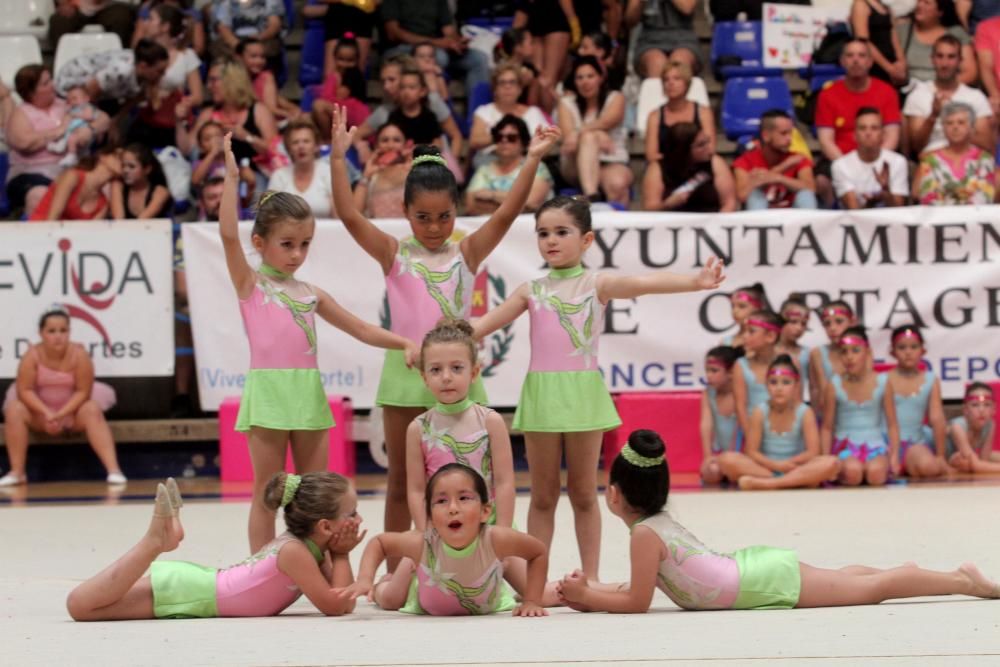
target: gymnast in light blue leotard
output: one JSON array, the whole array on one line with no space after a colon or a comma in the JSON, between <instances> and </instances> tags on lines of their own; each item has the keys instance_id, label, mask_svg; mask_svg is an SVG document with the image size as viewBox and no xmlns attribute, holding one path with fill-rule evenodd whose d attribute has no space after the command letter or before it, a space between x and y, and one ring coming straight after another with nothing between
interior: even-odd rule
<instances>
[{"instance_id":1,"label":"gymnast in light blue leotard","mask_svg":"<svg viewBox=\"0 0 1000 667\"><path fill-rule=\"evenodd\" d=\"M809 369L810 349L799 345L799 341L806 331L810 313L809 309L802 297L793 293L782 305L780 313L784 322L776 349L777 354L788 354L796 364L801 377L802 396L804 400L810 400L809 387Z\"/></svg>"},{"instance_id":2,"label":"gymnast in light blue leotard","mask_svg":"<svg viewBox=\"0 0 1000 667\"><path fill-rule=\"evenodd\" d=\"M775 348L784 322L781 316L769 311L759 310L753 312L746 320L746 333L743 344L747 357L741 358L734 367L733 388L736 402L737 420L741 431L745 433L748 427L750 415L755 407L765 403L768 399L766 380L767 369L775 356Z\"/></svg>"},{"instance_id":3,"label":"gymnast in light blue leotard","mask_svg":"<svg viewBox=\"0 0 1000 667\"><path fill-rule=\"evenodd\" d=\"M705 376L706 388L702 396L700 430L702 439L703 459L700 471L703 482L715 484L721 481L722 477L716 458L722 453L728 451L738 451L743 443L737 424L732 386L732 377L733 365L742 354L742 349L725 346L718 346L709 351L705 361Z\"/></svg>"},{"instance_id":4,"label":"gymnast in light blue leotard","mask_svg":"<svg viewBox=\"0 0 1000 667\"><path fill-rule=\"evenodd\" d=\"M742 347L746 331L746 320L754 310L769 309L764 287L760 282L745 286L735 290L730 296L732 318L737 328L736 333L725 336L721 342L721 346L734 347Z\"/></svg>"},{"instance_id":5,"label":"gymnast in light blue leotard","mask_svg":"<svg viewBox=\"0 0 1000 667\"><path fill-rule=\"evenodd\" d=\"M910 477L937 477L947 473L945 459L945 436L946 428L939 383L931 370L922 368L922 358L925 352L923 337L919 329L913 325L906 325L893 330L891 338L891 352L898 365L887 374L893 390L896 412L900 433L900 445L899 462L903 471Z\"/></svg>"},{"instance_id":6,"label":"gymnast in light blue leotard","mask_svg":"<svg viewBox=\"0 0 1000 667\"><path fill-rule=\"evenodd\" d=\"M962 472L982 473L1000 473L1000 449L994 449L996 428L996 404L993 390L990 385L980 382L973 382L967 386L963 406L963 415L952 420L948 428L949 463Z\"/></svg>"},{"instance_id":7,"label":"gymnast in light blue leotard","mask_svg":"<svg viewBox=\"0 0 1000 667\"><path fill-rule=\"evenodd\" d=\"M820 310L820 316L823 327L830 343L812 349L809 363L810 389L815 400L813 406L822 421L824 407L821 397L825 395L826 387L831 378L841 370L840 354L838 345L839 339L846 329L854 324L855 318L852 308L845 301L833 301Z\"/></svg>"}]
</instances>

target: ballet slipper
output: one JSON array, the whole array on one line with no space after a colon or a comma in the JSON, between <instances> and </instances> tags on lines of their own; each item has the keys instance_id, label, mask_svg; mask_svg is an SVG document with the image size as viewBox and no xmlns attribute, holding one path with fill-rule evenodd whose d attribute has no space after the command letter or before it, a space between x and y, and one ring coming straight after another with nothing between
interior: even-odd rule
<instances>
[{"instance_id":1,"label":"ballet slipper","mask_svg":"<svg viewBox=\"0 0 1000 667\"><path fill-rule=\"evenodd\" d=\"M167 489L162 483L158 483L157 488L154 509L154 518L170 518L174 516L174 512L172 507Z\"/></svg>"},{"instance_id":2,"label":"ballet slipper","mask_svg":"<svg viewBox=\"0 0 1000 667\"><path fill-rule=\"evenodd\" d=\"M177 516L184 503L175 479L173 477L169 477L166 481L166 488L173 516Z\"/></svg>"}]
</instances>

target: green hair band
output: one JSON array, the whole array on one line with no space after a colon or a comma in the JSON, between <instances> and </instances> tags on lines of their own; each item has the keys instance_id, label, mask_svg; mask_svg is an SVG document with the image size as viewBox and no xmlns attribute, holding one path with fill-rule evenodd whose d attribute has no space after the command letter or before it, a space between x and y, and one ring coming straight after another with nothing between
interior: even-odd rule
<instances>
[{"instance_id":1,"label":"green hair band","mask_svg":"<svg viewBox=\"0 0 1000 667\"><path fill-rule=\"evenodd\" d=\"M429 163L438 164L447 167L447 163L444 158L439 155L428 154L419 156L413 159L412 164L415 166L422 163Z\"/></svg>"},{"instance_id":2,"label":"green hair band","mask_svg":"<svg viewBox=\"0 0 1000 667\"><path fill-rule=\"evenodd\" d=\"M296 474L287 474L283 494L280 506L283 508L287 506L293 499L301 483L302 477Z\"/></svg>"},{"instance_id":3,"label":"green hair band","mask_svg":"<svg viewBox=\"0 0 1000 667\"><path fill-rule=\"evenodd\" d=\"M662 464L665 460L662 454L656 457L648 457L640 454L631 448L629 444L625 444L621 452L622 457L631 464L638 467L645 468L653 467Z\"/></svg>"}]
</instances>

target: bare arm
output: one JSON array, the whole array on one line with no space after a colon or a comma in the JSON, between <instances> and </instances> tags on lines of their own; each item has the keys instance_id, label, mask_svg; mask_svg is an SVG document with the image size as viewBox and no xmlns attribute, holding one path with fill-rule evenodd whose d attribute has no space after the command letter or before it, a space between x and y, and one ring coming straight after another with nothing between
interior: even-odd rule
<instances>
[{"instance_id":1,"label":"bare arm","mask_svg":"<svg viewBox=\"0 0 1000 667\"><path fill-rule=\"evenodd\" d=\"M126 216L124 196L124 186L121 181L116 180L111 183L110 190L110 207L112 220L124 220Z\"/></svg>"},{"instance_id":2,"label":"bare arm","mask_svg":"<svg viewBox=\"0 0 1000 667\"><path fill-rule=\"evenodd\" d=\"M337 589L351 585L350 564L346 557L336 558L329 562L328 572L318 563L305 545L296 541L288 543L281 548L278 557L278 569L288 576L319 611L328 616L338 616L352 612L356 604L354 599L337 594Z\"/></svg>"},{"instance_id":3,"label":"bare arm","mask_svg":"<svg viewBox=\"0 0 1000 667\"><path fill-rule=\"evenodd\" d=\"M973 0L955 0L955 8L961 25L969 32L969 20L973 3Z\"/></svg>"},{"instance_id":4,"label":"bare arm","mask_svg":"<svg viewBox=\"0 0 1000 667\"><path fill-rule=\"evenodd\" d=\"M714 440L714 422L708 399L708 390L706 389L702 394L700 405L699 432L702 445L703 460L707 460L713 457L712 448Z\"/></svg>"},{"instance_id":5,"label":"bare arm","mask_svg":"<svg viewBox=\"0 0 1000 667\"><path fill-rule=\"evenodd\" d=\"M889 443L889 458L891 466L895 466L892 472L897 473L899 463L898 457L900 441L898 420L897 420L894 396L894 391L891 382L886 382L886 387L883 399L883 408Z\"/></svg>"},{"instance_id":6,"label":"bare arm","mask_svg":"<svg viewBox=\"0 0 1000 667\"><path fill-rule=\"evenodd\" d=\"M38 362L36 349L32 346L21 360L18 368L16 380L17 398L33 412L44 416L46 421L54 419L54 413L38 396L36 390L37 366Z\"/></svg>"},{"instance_id":7,"label":"bare arm","mask_svg":"<svg viewBox=\"0 0 1000 667\"><path fill-rule=\"evenodd\" d=\"M745 203L749 196L750 192L754 189L750 179L750 174L746 170L739 168L734 168L734 174L735 196L740 203Z\"/></svg>"},{"instance_id":8,"label":"bare arm","mask_svg":"<svg viewBox=\"0 0 1000 667\"><path fill-rule=\"evenodd\" d=\"M624 21L625 27L630 30L638 24L642 15L643 0L627 0L623 17Z\"/></svg>"},{"instance_id":9,"label":"bare arm","mask_svg":"<svg viewBox=\"0 0 1000 667\"><path fill-rule=\"evenodd\" d=\"M698 274L680 274L663 271L648 273L636 276L623 276L605 273L598 276L597 293L599 299L603 304L613 299L629 299L648 294L664 294L716 289L725 279L722 270L723 266L721 261L711 256Z\"/></svg>"},{"instance_id":10,"label":"bare arm","mask_svg":"<svg viewBox=\"0 0 1000 667\"><path fill-rule=\"evenodd\" d=\"M362 320L336 302L330 295L321 290L317 290L319 297L316 313L323 319L344 332L362 342L379 348L405 350L407 365L412 365L419 353L413 342L381 327Z\"/></svg>"},{"instance_id":11,"label":"bare arm","mask_svg":"<svg viewBox=\"0 0 1000 667\"><path fill-rule=\"evenodd\" d=\"M268 17L265 27L257 36L257 38L263 41L277 37L281 31L282 25L282 18L273 15Z\"/></svg>"},{"instance_id":12,"label":"bare arm","mask_svg":"<svg viewBox=\"0 0 1000 667\"><path fill-rule=\"evenodd\" d=\"M498 307L490 309L485 315L474 322L474 336L476 340L480 340L495 331L511 323L527 309L530 295L530 283L525 283L518 287L512 295Z\"/></svg>"},{"instance_id":13,"label":"bare arm","mask_svg":"<svg viewBox=\"0 0 1000 667\"><path fill-rule=\"evenodd\" d=\"M73 393L64 405L59 408L52 417L55 419L61 419L75 414L80 407L91 397L94 381L94 371L93 362L81 346L74 344L72 353L79 357L74 371L75 387Z\"/></svg>"},{"instance_id":14,"label":"bare arm","mask_svg":"<svg viewBox=\"0 0 1000 667\"><path fill-rule=\"evenodd\" d=\"M514 465L510 437L503 419L497 412L491 412L486 419L486 426L490 442L490 452L492 459L494 494L494 501L496 505L496 525L503 527L512 527L514 516L515 496Z\"/></svg>"},{"instance_id":15,"label":"bare arm","mask_svg":"<svg viewBox=\"0 0 1000 667\"><path fill-rule=\"evenodd\" d=\"M823 455L829 455L832 451L834 432L836 417L836 398L835 389L832 383L825 384L823 392L823 419L820 434L820 440L821 450Z\"/></svg>"},{"instance_id":16,"label":"bare arm","mask_svg":"<svg viewBox=\"0 0 1000 667\"><path fill-rule=\"evenodd\" d=\"M427 517L425 502L426 471L421 443L421 421L414 419L407 428L406 437L406 449L407 503L414 525L415 530L422 532L426 529Z\"/></svg>"},{"instance_id":17,"label":"bare arm","mask_svg":"<svg viewBox=\"0 0 1000 667\"><path fill-rule=\"evenodd\" d=\"M423 549L423 534L415 529L401 533L383 533L371 539L364 550L355 583L339 591L342 596L355 600L358 596L367 594L373 586L376 570L387 557L398 558L410 558L416 563L420 562Z\"/></svg>"},{"instance_id":18,"label":"bare arm","mask_svg":"<svg viewBox=\"0 0 1000 667\"><path fill-rule=\"evenodd\" d=\"M552 184L548 181L542 178L536 178L532 185L523 210L526 212L531 212L535 211L548 199L552 189Z\"/></svg>"},{"instance_id":19,"label":"bare arm","mask_svg":"<svg viewBox=\"0 0 1000 667\"><path fill-rule=\"evenodd\" d=\"M268 72L264 72L265 77L260 101L276 116L279 112L278 91L274 77Z\"/></svg>"},{"instance_id":20,"label":"bare arm","mask_svg":"<svg viewBox=\"0 0 1000 667\"><path fill-rule=\"evenodd\" d=\"M819 455L821 450L819 430L815 414L811 408L807 408L802 418L802 435L805 448L804 451L790 459L795 465L800 465L814 458Z\"/></svg>"},{"instance_id":21,"label":"bare arm","mask_svg":"<svg viewBox=\"0 0 1000 667\"><path fill-rule=\"evenodd\" d=\"M56 221L61 219L67 203L72 192L78 183L78 179L83 177L75 170L69 170L61 174L56 180L53 186L49 186L55 188L46 219L49 221Z\"/></svg>"},{"instance_id":22,"label":"bare arm","mask_svg":"<svg viewBox=\"0 0 1000 667\"><path fill-rule=\"evenodd\" d=\"M733 367L732 389L734 402L735 413L740 431L747 433L749 429L749 415L747 405L748 398L747 381L744 375L743 365L737 362Z\"/></svg>"},{"instance_id":23,"label":"bare arm","mask_svg":"<svg viewBox=\"0 0 1000 667\"><path fill-rule=\"evenodd\" d=\"M940 382L936 377L929 397L928 414L928 421L933 433L934 443L936 455L941 458L945 458L947 451L947 426L944 413L941 394Z\"/></svg>"},{"instance_id":24,"label":"bare arm","mask_svg":"<svg viewBox=\"0 0 1000 667\"><path fill-rule=\"evenodd\" d=\"M984 50L977 50L976 53L979 65L978 69L981 79L982 85L996 112L998 102L1000 99L1000 88L995 77L994 64L994 58L991 50L988 49Z\"/></svg>"},{"instance_id":25,"label":"bare arm","mask_svg":"<svg viewBox=\"0 0 1000 667\"><path fill-rule=\"evenodd\" d=\"M487 126L486 122L478 115L474 115L472 127L470 131L469 144L470 148L477 150L490 146L493 142L490 134L490 130Z\"/></svg>"},{"instance_id":26,"label":"bare arm","mask_svg":"<svg viewBox=\"0 0 1000 667\"><path fill-rule=\"evenodd\" d=\"M899 145L901 129L899 123L889 123L884 126L882 147L888 150L896 151Z\"/></svg>"},{"instance_id":27,"label":"bare arm","mask_svg":"<svg viewBox=\"0 0 1000 667\"><path fill-rule=\"evenodd\" d=\"M908 133L910 140L910 147L915 155L919 155L927 145L937 119L937 114L935 109L929 116L906 116L905 121L907 124Z\"/></svg>"},{"instance_id":28,"label":"bare arm","mask_svg":"<svg viewBox=\"0 0 1000 667\"><path fill-rule=\"evenodd\" d=\"M745 431L744 448L744 454L755 462L771 471L783 472L777 462L764 455L761 450L763 436L764 424L763 412L758 408L755 407L749 419L749 428Z\"/></svg>"},{"instance_id":29,"label":"bare arm","mask_svg":"<svg viewBox=\"0 0 1000 667\"><path fill-rule=\"evenodd\" d=\"M238 193L239 172L231 146L232 133L227 133L224 138L223 148L226 164L226 169L219 212L219 228L231 280L236 290L238 297L241 301L250 297L256 281L255 273L248 263L239 238L237 201Z\"/></svg>"},{"instance_id":30,"label":"bare arm","mask_svg":"<svg viewBox=\"0 0 1000 667\"><path fill-rule=\"evenodd\" d=\"M821 127L817 129L817 138L820 145L821 152L828 160L833 161L844 155L835 142L835 132L833 128L825 127ZM897 142L898 140L898 126L897 128ZM884 129L888 130L888 126Z\"/></svg>"},{"instance_id":31,"label":"bare arm","mask_svg":"<svg viewBox=\"0 0 1000 667\"><path fill-rule=\"evenodd\" d=\"M461 133L453 117L450 116L440 123L443 133L448 136L450 150L456 158L460 158L462 154L463 138Z\"/></svg>"},{"instance_id":32,"label":"bare arm","mask_svg":"<svg viewBox=\"0 0 1000 667\"><path fill-rule=\"evenodd\" d=\"M157 185L154 190L149 202L136 217L139 219L147 219L156 217L162 209L170 197L169 191L165 186Z\"/></svg>"},{"instance_id":33,"label":"bare arm","mask_svg":"<svg viewBox=\"0 0 1000 667\"><path fill-rule=\"evenodd\" d=\"M984 150L992 154L996 152L996 142L994 138L994 133L993 126L995 119L994 117L978 117L975 122L972 143Z\"/></svg>"},{"instance_id":34,"label":"bare arm","mask_svg":"<svg viewBox=\"0 0 1000 667\"><path fill-rule=\"evenodd\" d=\"M651 163L658 162L664 156L660 153L659 140L659 133L660 111L657 109L650 112L647 118L646 131L644 146L645 157L647 161Z\"/></svg>"},{"instance_id":35,"label":"bare arm","mask_svg":"<svg viewBox=\"0 0 1000 667\"><path fill-rule=\"evenodd\" d=\"M524 558L527 562L527 580L522 602L514 612L514 616L543 616L547 614L541 606L548 569L548 552L544 544L538 539L525 533L497 525L488 530L497 557L501 559L512 557Z\"/></svg>"},{"instance_id":36,"label":"bare arm","mask_svg":"<svg viewBox=\"0 0 1000 667\"><path fill-rule=\"evenodd\" d=\"M959 75L960 81L965 84L974 87L980 78L979 68L976 56L976 52L971 42L962 45L962 58Z\"/></svg>"},{"instance_id":37,"label":"bare arm","mask_svg":"<svg viewBox=\"0 0 1000 667\"><path fill-rule=\"evenodd\" d=\"M605 106L595 120L585 123L583 127L584 131L603 131L608 132L618 127L624 121L625 107L625 100L624 95L616 94Z\"/></svg>"},{"instance_id":38,"label":"bare arm","mask_svg":"<svg viewBox=\"0 0 1000 667\"><path fill-rule=\"evenodd\" d=\"M712 162L712 169L715 187L719 197L720 205L720 212L730 212L738 210L739 206L737 199L734 179L731 171L725 161L719 155L713 155Z\"/></svg>"},{"instance_id":39,"label":"bare arm","mask_svg":"<svg viewBox=\"0 0 1000 667\"><path fill-rule=\"evenodd\" d=\"M67 126L68 119L64 118L57 127L46 130L35 130L24 111L19 106L15 106L7 121L5 137L8 145L19 152L29 154L44 150L49 142L61 137Z\"/></svg>"},{"instance_id":40,"label":"bare arm","mask_svg":"<svg viewBox=\"0 0 1000 667\"><path fill-rule=\"evenodd\" d=\"M810 350L808 374L809 372L810 403L814 406L817 411L817 418L821 417L822 413L824 397L824 388L826 380L822 365L821 352L819 346Z\"/></svg>"},{"instance_id":41,"label":"bare arm","mask_svg":"<svg viewBox=\"0 0 1000 667\"><path fill-rule=\"evenodd\" d=\"M204 101L204 89L199 69L194 69L187 74L186 81L186 85L188 93L187 98L188 105L191 107L199 107Z\"/></svg>"},{"instance_id":42,"label":"bare arm","mask_svg":"<svg viewBox=\"0 0 1000 667\"><path fill-rule=\"evenodd\" d=\"M617 613L644 613L648 611L654 593L660 560L662 555L663 543L653 531L645 526L639 525L632 530L630 541L631 576L628 587L623 590L611 591L604 587L589 586L583 577L570 577L563 579L560 585L562 596L570 602L577 603L590 610Z\"/></svg>"}]
</instances>

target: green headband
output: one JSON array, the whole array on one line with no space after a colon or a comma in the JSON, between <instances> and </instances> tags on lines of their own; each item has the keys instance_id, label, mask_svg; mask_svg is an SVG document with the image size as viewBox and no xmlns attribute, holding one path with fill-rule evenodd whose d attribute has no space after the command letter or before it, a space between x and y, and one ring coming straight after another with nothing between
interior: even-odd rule
<instances>
[{"instance_id":1,"label":"green headband","mask_svg":"<svg viewBox=\"0 0 1000 667\"><path fill-rule=\"evenodd\" d=\"M664 457L662 454L656 457L648 457L642 455L633 450L627 442L621 451L621 455L626 461L635 466L643 468L653 467L664 463Z\"/></svg>"},{"instance_id":2,"label":"green headband","mask_svg":"<svg viewBox=\"0 0 1000 667\"><path fill-rule=\"evenodd\" d=\"M296 474L288 474L286 478L283 495L280 506L283 508L287 506L293 499L301 483L302 477Z\"/></svg>"},{"instance_id":3,"label":"green headband","mask_svg":"<svg viewBox=\"0 0 1000 667\"><path fill-rule=\"evenodd\" d=\"M423 163L432 163L441 165L447 167L447 163L444 158L439 155L427 154L414 158L412 162L413 166Z\"/></svg>"}]
</instances>

